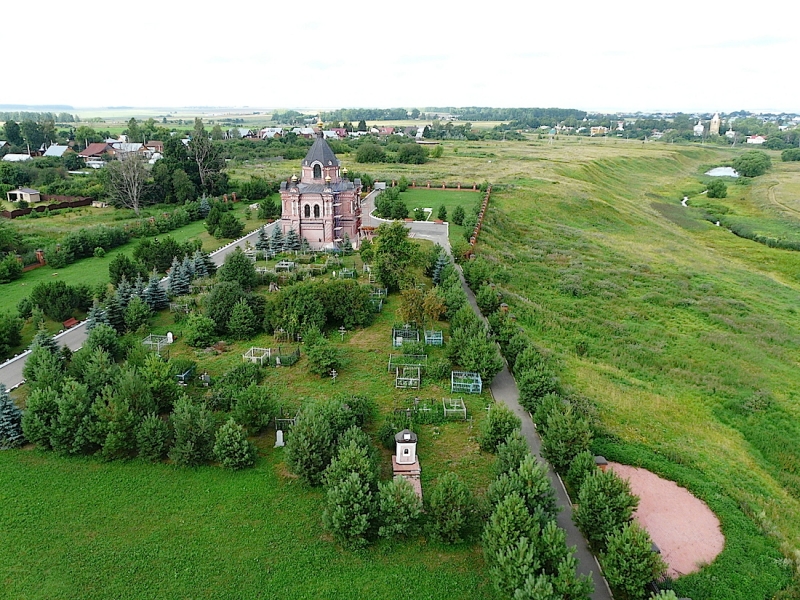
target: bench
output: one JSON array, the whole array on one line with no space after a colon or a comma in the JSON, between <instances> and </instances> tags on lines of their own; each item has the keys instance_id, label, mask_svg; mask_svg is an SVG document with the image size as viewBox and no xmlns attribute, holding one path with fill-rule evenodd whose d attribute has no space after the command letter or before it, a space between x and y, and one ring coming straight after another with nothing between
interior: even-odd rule
<instances>
[{"instance_id":1,"label":"bench","mask_svg":"<svg viewBox=\"0 0 800 600\"><path fill-rule=\"evenodd\" d=\"M80 322L74 318L70 318L62 323L63 327L66 329L68 329L78 324Z\"/></svg>"}]
</instances>

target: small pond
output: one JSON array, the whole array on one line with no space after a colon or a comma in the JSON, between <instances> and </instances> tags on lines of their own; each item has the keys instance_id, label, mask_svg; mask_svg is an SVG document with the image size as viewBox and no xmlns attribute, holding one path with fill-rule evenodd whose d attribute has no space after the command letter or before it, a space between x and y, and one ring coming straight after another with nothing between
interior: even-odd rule
<instances>
[{"instance_id":1,"label":"small pond","mask_svg":"<svg viewBox=\"0 0 800 600\"><path fill-rule=\"evenodd\" d=\"M716 177L731 177L736 178L740 175L731 167L716 167L706 172L705 175Z\"/></svg>"}]
</instances>

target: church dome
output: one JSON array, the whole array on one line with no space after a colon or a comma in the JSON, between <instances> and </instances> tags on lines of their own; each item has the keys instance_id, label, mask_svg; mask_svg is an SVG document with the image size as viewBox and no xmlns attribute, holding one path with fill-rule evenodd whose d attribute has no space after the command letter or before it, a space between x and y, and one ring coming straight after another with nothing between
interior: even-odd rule
<instances>
[{"instance_id":1,"label":"church dome","mask_svg":"<svg viewBox=\"0 0 800 600\"><path fill-rule=\"evenodd\" d=\"M315 162L321 163L324 167L331 166L338 166L339 162L329 145L324 139L322 135L318 135L303 161L303 166L310 166Z\"/></svg>"}]
</instances>

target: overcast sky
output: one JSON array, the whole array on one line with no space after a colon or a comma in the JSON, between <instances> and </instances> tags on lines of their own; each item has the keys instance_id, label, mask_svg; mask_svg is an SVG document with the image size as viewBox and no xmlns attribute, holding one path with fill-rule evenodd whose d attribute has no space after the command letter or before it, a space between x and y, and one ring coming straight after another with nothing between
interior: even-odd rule
<instances>
[{"instance_id":1,"label":"overcast sky","mask_svg":"<svg viewBox=\"0 0 800 600\"><path fill-rule=\"evenodd\" d=\"M551 106L610 111L660 110L694 112L747 110L800 112L800 78L797 73L800 39L797 30L800 2L768 0L745 5L719 1L627 2L540 2L500 0L480 3L327 1L283 2L143 0L70 6L55 0L40 0L35 3L15 2L3 7L5 49L0 104L67 104L75 107L128 106L244 106L274 108L477 106Z\"/></svg>"}]
</instances>

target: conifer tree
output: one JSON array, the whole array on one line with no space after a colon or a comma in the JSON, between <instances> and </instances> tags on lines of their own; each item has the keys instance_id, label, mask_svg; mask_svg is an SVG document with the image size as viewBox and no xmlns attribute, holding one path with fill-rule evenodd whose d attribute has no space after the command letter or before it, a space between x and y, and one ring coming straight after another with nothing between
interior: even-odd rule
<instances>
[{"instance_id":1,"label":"conifer tree","mask_svg":"<svg viewBox=\"0 0 800 600\"><path fill-rule=\"evenodd\" d=\"M37 388L43 388L49 385L57 390L63 378L64 365L55 339L44 329L40 328L33 340L30 347L31 353L28 357L23 368L23 376L25 380Z\"/></svg>"},{"instance_id":2,"label":"conifer tree","mask_svg":"<svg viewBox=\"0 0 800 600\"><path fill-rule=\"evenodd\" d=\"M105 315L109 325L111 325L116 331L120 335L125 332L124 312L124 308L121 304L119 299L116 294L110 297L106 304Z\"/></svg>"},{"instance_id":3,"label":"conifer tree","mask_svg":"<svg viewBox=\"0 0 800 600\"><path fill-rule=\"evenodd\" d=\"M139 274L135 282L132 287L131 294L131 298L136 297L142 297L145 286L143 278L141 274Z\"/></svg>"},{"instance_id":4,"label":"conifer tree","mask_svg":"<svg viewBox=\"0 0 800 600\"><path fill-rule=\"evenodd\" d=\"M24 442L24 437L22 429L22 414L19 408L15 405L8 392L4 384L0 383L0 449L8 449L20 447Z\"/></svg>"},{"instance_id":5,"label":"conifer tree","mask_svg":"<svg viewBox=\"0 0 800 600\"><path fill-rule=\"evenodd\" d=\"M342 250L343 254L348 256L353 253L353 246L349 236L347 233L345 233L342 245Z\"/></svg>"},{"instance_id":6,"label":"conifer tree","mask_svg":"<svg viewBox=\"0 0 800 600\"><path fill-rule=\"evenodd\" d=\"M181 267L184 274L188 276L189 284L195 278L194 263L192 259L189 255L185 255Z\"/></svg>"},{"instance_id":7,"label":"conifer tree","mask_svg":"<svg viewBox=\"0 0 800 600\"><path fill-rule=\"evenodd\" d=\"M446 252L442 251L437 258L434 268L433 273L433 280L436 285L440 284L442 271L450 262L450 258Z\"/></svg>"},{"instance_id":8,"label":"conifer tree","mask_svg":"<svg viewBox=\"0 0 800 600\"><path fill-rule=\"evenodd\" d=\"M116 288L116 292L115 296L120 307L123 311L127 306L132 294L132 287L124 274L123 274Z\"/></svg>"},{"instance_id":9,"label":"conifer tree","mask_svg":"<svg viewBox=\"0 0 800 600\"><path fill-rule=\"evenodd\" d=\"M311 249L308 241L304 236L301 241L301 245L300 249L303 254L305 254L309 253Z\"/></svg>"},{"instance_id":10,"label":"conifer tree","mask_svg":"<svg viewBox=\"0 0 800 600\"><path fill-rule=\"evenodd\" d=\"M287 233L286 238L284 242L284 250L291 251L295 251L300 249L301 242L296 231L292 227Z\"/></svg>"},{"instance_id":11,"label":"conifer tree","mask_svg":"<svg viewBox=\"0 0 800 600\"><path fill-rule=\"evenodd\" d=\"M211 206L208 199L204 195L200 202L199 209L199 213L202 219L205 219L208 215L211 209Z\"/></svg>"},{"instance_id":12,"label":"conifer tree","mask_svg":"<svg viewBox=\"0 0 800 600\"><path fill-rule=\"evenodd\" d=\"M100 304L95 300L87 316L86 323L86 331L89 332L96 326L101 323L111 325L106 314L106 310L102 308Z\"/></svg>"},{"instance_id":13,"label":"conifer tree","mask_svg":"<svg viewBox=\"0 0 800 600\"><path fill-rule=\"evenodd\" d=\"M284 241L281 229L280 224L276 224L273 229L272 235L270 239L270 253L275 254L280 253L284 248Z\"/></svg>"},{"instance_id":14,"label":"conifer tree","mask_svg":"<svg viewBox=\"0 0 800 600\"><path fill-rule=\"evenodd\" d=\"M231 418L217 431L213 450L215 457L223 467L235 470L253 466L257 455L256 449L253 443L248 440L245 429Z\"/></svg>"},{"instance_id":15,"label":"conifer tree","mask_svg":"<svg viewBox=\"0 0 800 600\"><path fill-rule=\"evenodd\" d=\"M233 309L228 325L228 329L231 335L236 339L249 339L255 334L257 321L253 311L244 299L240 299L236 304Z\"/></svg>"},{"instance_id":16,"label":"conifer tree","mask_svg":"<svg viewBox=\"0 0 800 600\"><path fill-rule=\"evenodd\" d=\"M199 249L195 251L193 258L194 267L194 273L196 278L203 278L208 277L208 270L206 266L206 262L202 252Z\"/></svg>"},{"instance_id":17,"label":"conifer tree","mask_svg":"<svg viewBox=\"0 0 800 600\"><path fill-rule=\"evenodd\" d=\"M157 311L166 308L169 304L169 303L166 293L160 283L160 279L156 270L154 269L150 277L149 282L143 293L143 298L152 311Z\"/></svg>"},{"instance_id":18,"label":"conifer tree","mask_svg":"<svg viewBox=\"0 0 800 600\"><path fill-rule=\"evenodd\" d=\"M266 229L263 225L259 230L257 240L255 246L257 250L262 251L266 251L270 249L270 241L267 234Z\"/></svg>"},{"instance_id":19,"label":"conifer tree","mask_svg":"<svg viewBox=\"0 0 800 600\"><path fill-rule=\"evenodd\" d=\"M58 414L58 392L54 389L49 387L45 389L33 389L27 399L26 409L22 417L22 430L26 439L44 449L51 449L51 436Z\"/></svg>"},{"instance_id":20,"label":"conifer tree","mask_svg":"<svg viewBox=\"0 0 800 600\"><path fill-rule=\"evenodd\" d=\"M170 296L174 297L182 295L180 291L181 284L180 280L181 272L180 263L178 262L177 257L174 257L168 274L168 281L167 286Z\"/></svg>"}]
</instances>

